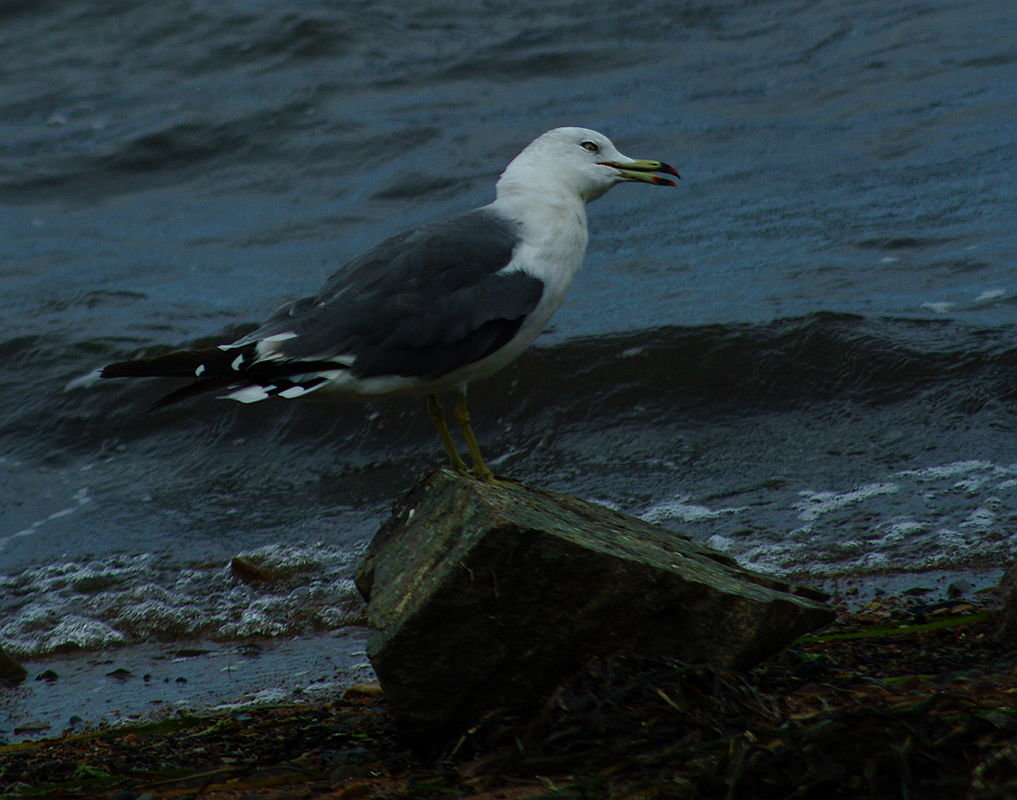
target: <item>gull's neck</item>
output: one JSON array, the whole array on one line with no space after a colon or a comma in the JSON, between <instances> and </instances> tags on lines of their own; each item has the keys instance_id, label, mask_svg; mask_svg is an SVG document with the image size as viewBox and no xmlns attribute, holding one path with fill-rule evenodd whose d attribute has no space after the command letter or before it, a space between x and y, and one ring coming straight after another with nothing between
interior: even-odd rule
<instances>
[{"instance_id":1,"label":"gull's neck","mask_svg":"<svg viewBox=\"0 0 1017 800\"><path fill-rule=\"evenodd\" d=\"M581 196L567 181L557 180L546 174L518 174L510 166L497 184L497 198L488 208L499 214L513 220L519 225L521 241L515 256L516 267L545 281L545 295L542 305L542 313L534 316L534 324L542 327L550 313L557 307L582 264L588 238L585 202Z\"/></svg>"},{"instance_id":2,"label":"gull's neck","mask_svg":"<svg viewBox=\"0 0 1017 800\"><path fill-rule=\"evenodd\" d=\"M585 236L586 224L586 200L566 182L554 180L554 175L539 174L524 170L513 170L511 163L496 185L496 200L491 204L494 209L518 221L526 227L566 226L578 226Z\"/></svg>"}]
</instances>

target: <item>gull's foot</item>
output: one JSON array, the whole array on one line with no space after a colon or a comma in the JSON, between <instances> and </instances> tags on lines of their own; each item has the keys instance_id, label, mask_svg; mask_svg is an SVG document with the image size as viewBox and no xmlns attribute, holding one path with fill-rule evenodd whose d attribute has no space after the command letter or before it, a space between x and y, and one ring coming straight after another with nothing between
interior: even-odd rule
<instances>
[{"instance_id":1,"label":"gull's foot","mask_svg":"<svg viewBox=\"0 0 1017 800\"><path fill-rule=\"evenodd\" d=\"M512 488L522 486L519 482L503 476L495 475L485 464L480 467L475 466L468 474L472 477L494 486L502 488Z\"/></svg>"}]
</instances>

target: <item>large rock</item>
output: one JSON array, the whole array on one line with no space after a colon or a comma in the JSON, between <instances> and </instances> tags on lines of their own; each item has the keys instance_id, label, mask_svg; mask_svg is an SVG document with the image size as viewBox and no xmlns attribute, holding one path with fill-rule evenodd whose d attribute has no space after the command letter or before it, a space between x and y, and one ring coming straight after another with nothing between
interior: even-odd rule
<instances>
[{"instance_id":1,"label":"large rock","mask_svg":"<svg viewBox=\"0 0 1017 800\"><path fill-rule=\"evenodd\" d=\"M834 614L818 592L742 569L729 557L638 519L575 498L522 486L498 487L440 469L418 484L375 537L357 574L357 584L368 604L369 654L395 721L409 735L446 735L461 731L489 709L535 703L592 657L622 652L666 656L724 667L746 668L775 653L801 634L832 621Z\"/></svg>"}]
</instances>

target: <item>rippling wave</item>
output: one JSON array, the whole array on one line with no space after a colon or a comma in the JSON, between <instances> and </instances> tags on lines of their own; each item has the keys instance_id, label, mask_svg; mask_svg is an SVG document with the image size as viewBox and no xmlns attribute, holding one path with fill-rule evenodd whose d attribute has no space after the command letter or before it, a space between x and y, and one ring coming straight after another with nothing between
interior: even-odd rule
<instances>
[{"instance_id":1,"label":"rippling wave","mask_svg":"<svg viewBox=\"0 0 1017 800\"><path fill-rule=\"evenodd\" d=\"M663 328L573 341L533 350L507 372L474 386L475 403L489 415L513 424L551 407L561 421L625 417L633 408L659 416L705 420L766 410L789 411L820 403L874 405L898 402L932 403L947 423L952 416L997 410L996 426L1012 424L1013 401L1017 396L1017 326L989 329L968 327L946 320L869 319L852 315L823 313L765 324L710 325L697 328ZM68 448L87 453L114 434L126 441L184 425L191 428L195 420L217 425L220 436L246 435L263 430L271 419L275 438L314 437L324 424L337 436L359 429L363 415L352 407L278 401L244 408L206 398L160 413L142 414L150 400L178 383L167 381L115 381L75 385L72 381L106 362L137 354L136 350L99 341L60 347L47 338L26 336L0 343L0 353L8 364L32 365L16 388L27 394L29 384L48 385L48 390L17 403L7 420L10 431L22 431L38 448ZM229 340L250 328L246 325L179 346L204 346ZM377 402L379 415L390 405L401 411L410 407L409 401ZM67 364L68 350L77 353L77 377ZM47 409L48 424L39 427L41 409Z\"/></svg>"}]
</instances>

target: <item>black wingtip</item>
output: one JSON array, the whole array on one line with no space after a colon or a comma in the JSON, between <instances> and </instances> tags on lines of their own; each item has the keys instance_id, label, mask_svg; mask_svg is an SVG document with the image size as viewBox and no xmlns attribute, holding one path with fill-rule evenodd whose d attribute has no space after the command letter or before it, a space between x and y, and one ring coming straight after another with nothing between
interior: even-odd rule
<instances>
[{"instance_id":1,"label":"black wingtip","mask_svg":"<svg viewBox=\"0 0 1017 800\"><path fill-rule=\"evenodd\" d=\"M118 362L104 366L99 372L99 377L104 379L126 377L130 377L134 374L127 369L133 362Z\"/></svg>"},{"instance_id":2,"label":"black wingtip","mask_svg":"<svg viewBox=\"0 0 1017 800\"><path fill-rule=\"evenodd\" d=\"M226 358L218 348L199 350L182 350L151 357L134 359L113 363L101 368L100 378L161 377L193 377L199 376L208 362L222 361Z\"/></svg>"}]
</instances>

